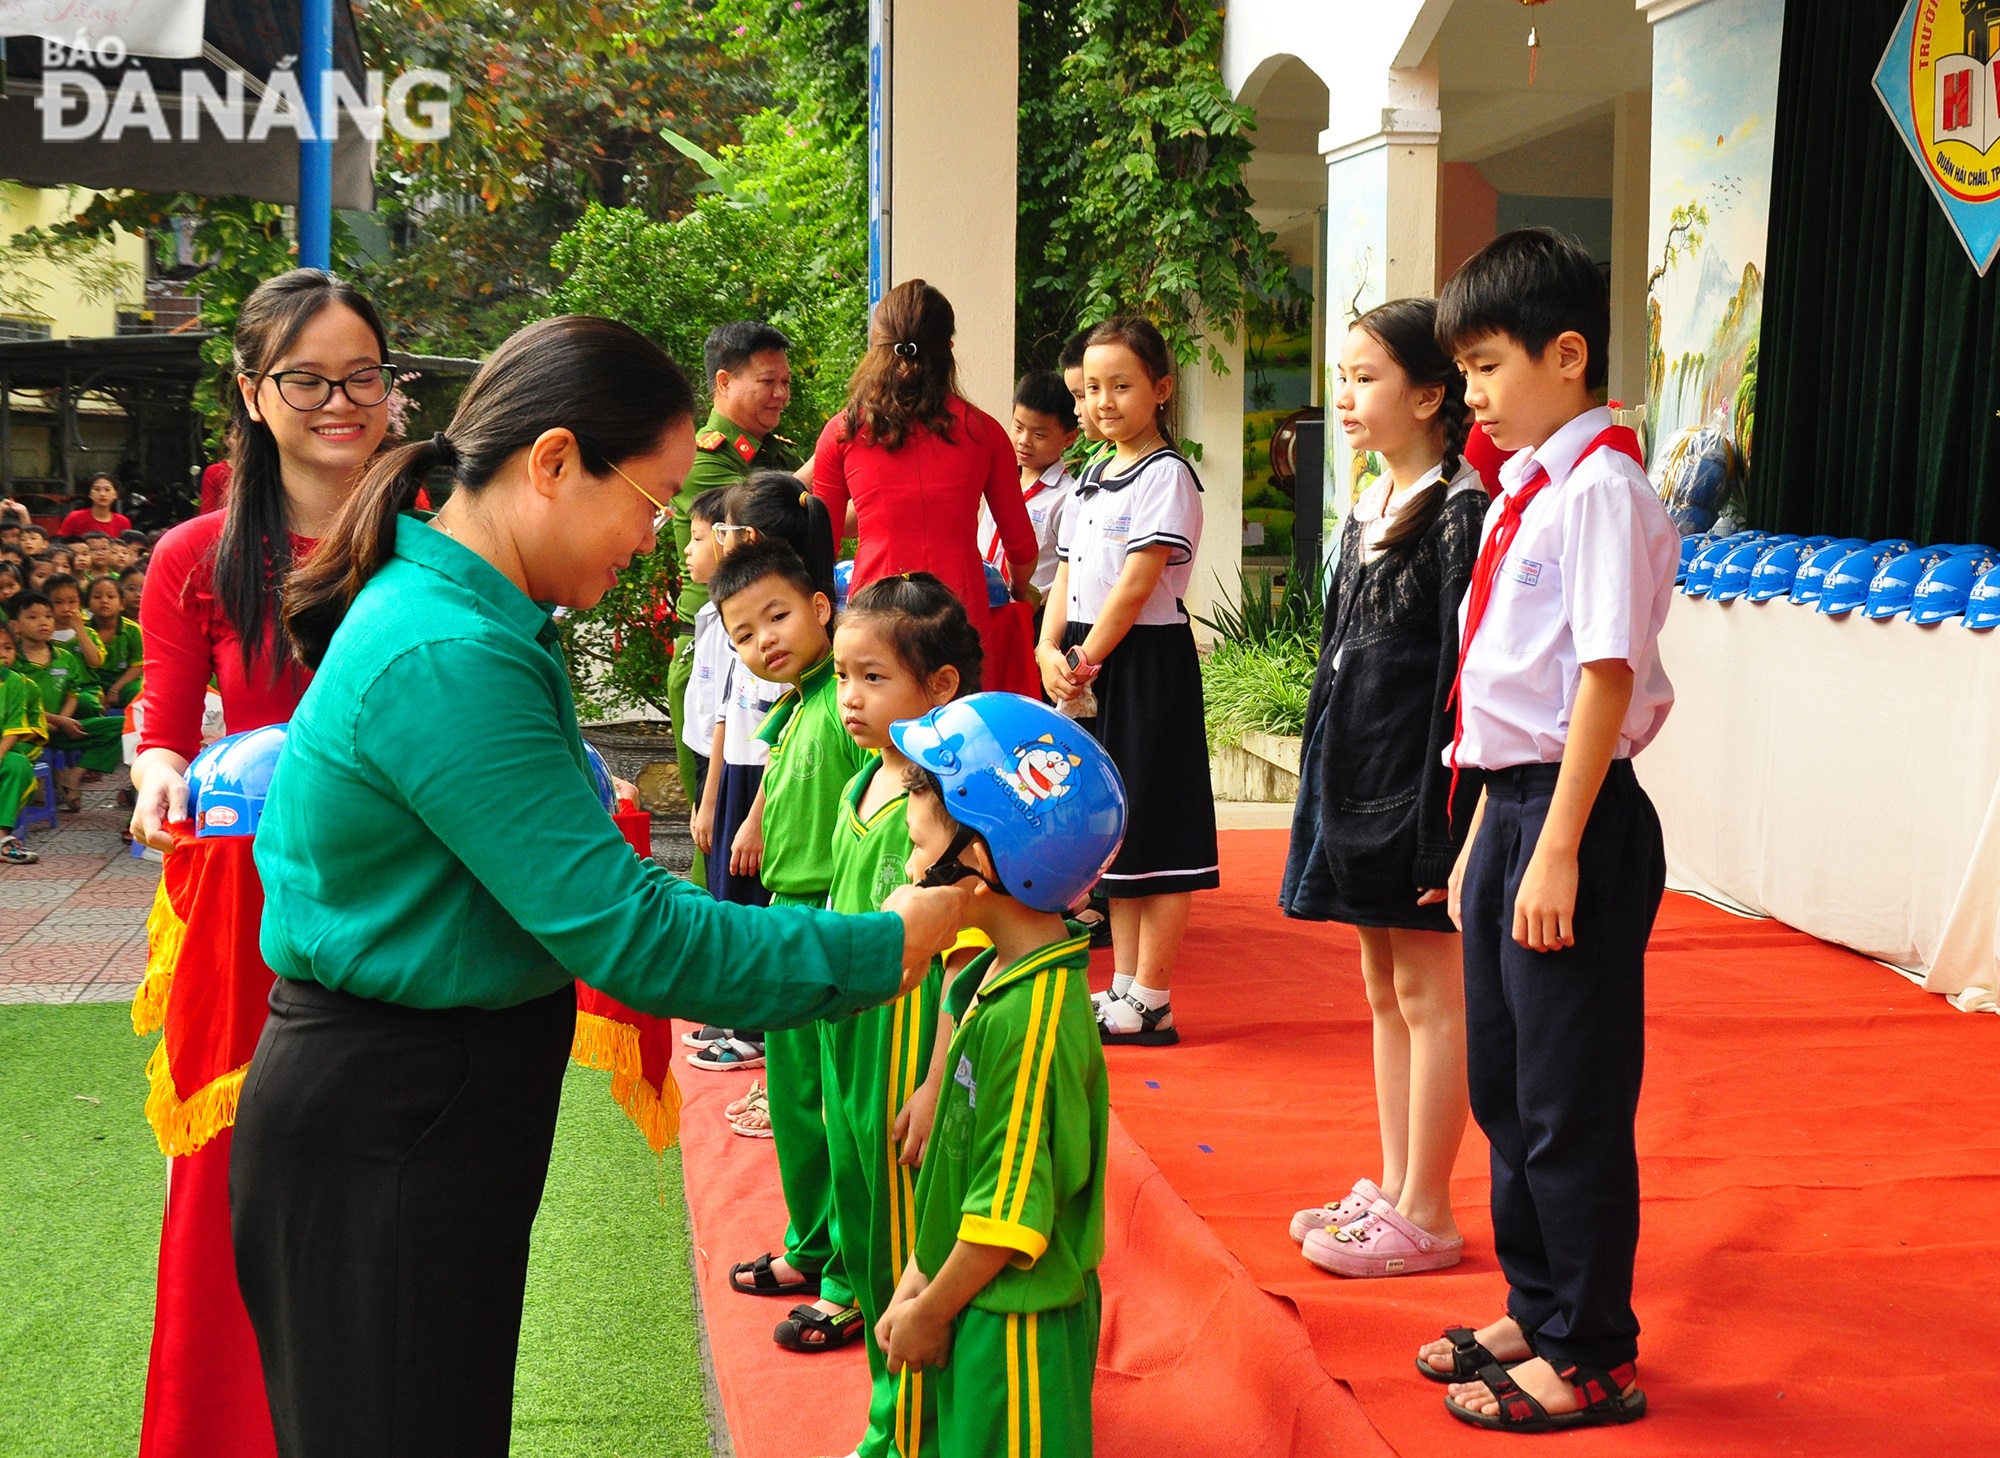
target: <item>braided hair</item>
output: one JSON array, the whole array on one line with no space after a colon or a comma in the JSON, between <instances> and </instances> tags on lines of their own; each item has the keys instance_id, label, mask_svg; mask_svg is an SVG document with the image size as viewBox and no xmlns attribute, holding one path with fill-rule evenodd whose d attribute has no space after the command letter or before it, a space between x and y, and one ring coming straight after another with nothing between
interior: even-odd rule
<instances>
[{"instance_id":1,"label":"braided hair","mask_svg":"<svg viewBox=\"0 0 2000 1458\"><path fill-rule=\"evenodd\" d=\"M1390 551L1420 540L1442 511L1453 479L1460 469L1472 421L1461 372L1436 338L1436 301L1426 298L1405 298L1386 302L1358 318L1352 327L1363 329L1390 354L1414 387L1442 386L1444 392L1437 416L1443 432L1443 450L1439 479L1424 490L1399 514L1382 539L1381 550Z\"/></svg>"}]
</instances>

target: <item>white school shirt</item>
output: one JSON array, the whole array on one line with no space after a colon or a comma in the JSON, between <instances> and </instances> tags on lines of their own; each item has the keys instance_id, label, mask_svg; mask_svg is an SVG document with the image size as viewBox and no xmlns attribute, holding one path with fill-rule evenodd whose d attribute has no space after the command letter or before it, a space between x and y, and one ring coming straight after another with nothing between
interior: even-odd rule
<instances>
[{"instance_id":1,"label":"white school shirt","mask_svg":"<svg viewBox=\"0 0 2000 1458\"><path fill-rule=\"evenodd\" d=\"M731 647L727 656L720 700L724 729L724 761L726 765L764 765L768 763L769 747L755 737L772 706L787 691L788 685L763 680L750 671Z\"/></svg>"},{"instance_id":2,"label":"white school shirt","mask_svg":"<svg viewBox=\"0 0 2000 1458\"><path fill-rule=\"evenodd\" d=\"M1503 494L1516 495L1538 463L1551 481L1530 504L1496 575L1490 600L1464 662L1459 690L1463 729L1458 764L1493 769L1562 760L1582 663L1620 658L1634 669L1634 687L1614 756L1627 759L1654 739L1673 704L1673 690L1658 658L1657 639L1669 608L1679 551L1679 534L1639 465L1608 445L1579 460L1586 446L1613 423L1609 410L1597 407L1569 421L1536 450L1517 453L1501 467ZM1485 534L1494 531L1504 503L1497 497L1486 516ZM1460 609L1461 635L1471 595Z\"/></svg>"},{"instance_id":3,"label":"white school shirt","mask_svg":"<svg viewBox=\"0 0 2000 1458\"><path fill-rule=\"evenodd\" d=\"M1118 477L1110 474L1110 457L1087 470L1064 521L1058 556L1068 564L1066 618L1071 625L1095 623L1131 552L1165 543L1170 549L1166 567L1136 619L1134 625L1176 625L1189 621L1180 601L1190 582L1203 524L1199 482L1179 452L1162 447Z\"/></svg>"},{"instance_id":4,"label":"white school shirt","mask_svg":"<svg viewBox=\"0 0 2000 1458\"><path fill-rule=\"evenodd\" d=\"M1024 502L1039 543L1039 551L1032 582L1039 591L1046 592L1053 582L1059 559L1059 540L1063 518L1071 503L1077 482L1060 459L1041 473ZM1000 543L998 527L987 504L981 500L978 539L982 559L1005 572L1004 553Z\"/></svg>"},{"instance_id":5,"label":"white school shirt","mask_svg":"<svg viewBox=\"0 0 2000 1458\"><path fill-rule=\"evenodd\" d=\"M690 647L691 663L684 707L683 722L689 745L705 757L712 748L714 730L720 719L722 679L734 650L720 621L719 611L712 601L699 607L694 623Z\"/></svg>"}]
</instances>

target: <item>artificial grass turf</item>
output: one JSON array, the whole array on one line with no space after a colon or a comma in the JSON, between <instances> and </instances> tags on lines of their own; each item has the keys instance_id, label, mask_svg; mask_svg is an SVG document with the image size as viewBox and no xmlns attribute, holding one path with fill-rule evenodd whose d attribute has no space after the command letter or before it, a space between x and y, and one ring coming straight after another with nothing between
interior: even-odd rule
<instances>
[{"instance_id":1,"label":"artificial grass turf","mask_svg":"<svg viewBox=\"0 0 2000 1458\"><path fill-rule=\"evenodd\" d=\"M0 1007L0 1374L0 1453L10 1458L97 1458L138 1449L166 1168L142 1113L149 1042L133 1038L126 1005ZM544 1203L535 1228L517 1378L513 1453L523 1458L673 1458L709 1453L678 1152L659 1164L609 1096L607 1073L572 1067L568 1074Z\"/></svg>"},{"instance_id":2,"label":"artificial grass turf","mask_svg":"<svg viewBox=\"0 0 2000 1458\"><path fill-rule=\"evenodd\" d=\"M153 1291L167 1166L143 1117L147 1045L134 1037L126 1004L0 1007L0 1375L0 1454L36 1458L93 1458L137 1452L151 1329Z\"/></svg>"}]
</instances>

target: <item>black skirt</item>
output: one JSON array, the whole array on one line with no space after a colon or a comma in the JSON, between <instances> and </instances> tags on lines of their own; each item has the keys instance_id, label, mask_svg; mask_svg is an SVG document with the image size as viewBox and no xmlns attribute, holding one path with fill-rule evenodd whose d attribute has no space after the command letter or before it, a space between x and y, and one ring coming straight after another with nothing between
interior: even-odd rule
<instances>
[{"instance_id":1,"label":"black skirt","mask_svg":"<svg viewBox=\"0 0 2000 1458\"><path fill-rule=\"evenodd\" d=\"M1189 624L1134 626L1108 656L1092 686L1100 707L1096 717L1078 721L1102 743L1124 780L1128 804L1127 830L1121 850L1099 885L1107 897L1132 898L1217 888L1220 879L1212 783L1210 779L1199 656ZM1068 624L1063 647L1081 645L1092 625Z\"/></svg>"},{"instance_id":2,"label":"black skirt","mask_svg":"<svg viewBox=\"0 0 2000 1458\"><path fill-rule=\"evenodd\" d=\"M279 1454L291 1458L504 1458L509 1448L514 1374L532 1226L542 1195L574 1025L574 987L507 1010L413 1010L281 978L243 1087L230 1169L232 1228L239 1282L261 1355Z\"/></svg>"}]
</instances>

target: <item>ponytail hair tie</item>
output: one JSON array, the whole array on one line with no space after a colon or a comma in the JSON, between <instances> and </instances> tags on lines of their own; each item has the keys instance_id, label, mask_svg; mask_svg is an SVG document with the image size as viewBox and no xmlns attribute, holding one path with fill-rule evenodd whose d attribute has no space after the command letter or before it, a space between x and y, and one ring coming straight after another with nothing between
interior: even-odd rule
<instances>
[{"instance_id":1,"label":"ponytail hair tie","mask_svg":"<svg viewBox=\"0 0 2000 1458\"><path fill-rule=\"evenodd\" d=\"M893 351L900 358L914 360L918 354L918 345L912 341L900 341L893 344Z\"/></svg>"},{"instance_id":2,"label":"ponytail hair tie","mask_svg":"<svg viewBox=\"0 0 2000 1458\"><path fill-rule=\"evenodd\" d=\"M808 491L801 491L799 498L799 505L803 508L808 508L812 500L812 494Z\"/></svg>"},{"instance_id":3,"label":"ponytail hair tie","mask_svg":"<svg viewBox=\"0 0 2000 1458\"><path fill-rule=\"evenodd\" d=\"M456 446L443 431L433 433L429 443L432 450L446 466L455 466L459 460L459 454Z\"/></svg>"}]
</instances>

